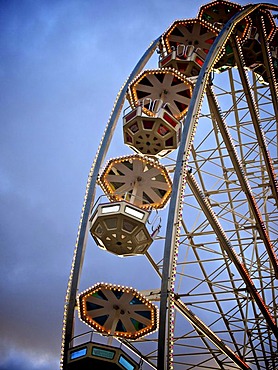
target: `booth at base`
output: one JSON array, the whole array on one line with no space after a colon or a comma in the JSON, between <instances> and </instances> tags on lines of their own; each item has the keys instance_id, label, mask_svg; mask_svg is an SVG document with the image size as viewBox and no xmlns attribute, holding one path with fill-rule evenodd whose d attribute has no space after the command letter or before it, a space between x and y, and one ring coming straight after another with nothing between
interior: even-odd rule
<instances>
[{"instance_id":1,"label":"booth at base","mask_svg":"<svg viewBox=\"0 0 278 370\"><path fill-rule=\"evenodd\" d=\"M92 342L88 342L72 348L68 352L68 363L67 370L90 370L102 368L106 370L139 370L139 365L135 361L120 348L101 344Z\"/></svg>"}]
</instances>

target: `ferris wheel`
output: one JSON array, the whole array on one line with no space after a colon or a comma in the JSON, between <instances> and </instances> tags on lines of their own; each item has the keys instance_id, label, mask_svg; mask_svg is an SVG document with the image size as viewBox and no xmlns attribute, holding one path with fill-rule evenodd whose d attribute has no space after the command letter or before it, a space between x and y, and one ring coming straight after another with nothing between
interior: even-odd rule
<instances>
[{"instance_id":1,"label":"ferris wheel","mask_svg":"<svg viewBox=\"0 0 278 370\"><path fill-rule=\"evenodd\" d=\"M276 176L278 168L278 93L277 89L278 67L278 31L275 19L278 6L264 3L242 7L229 1L217 0L202 6L194 19L177 20L149 47L119 92L89 175L66 297L63 327L61 369L67 370L99 368L132 370L139 369L224 369L278 369L278 186ZM112 255L116 267L119 260L136 261L143 273L131 287L127 276L125 285L118 284L116 271L114 281L104 282L94 281L83 291L78 291L88 233L92 236L93 247L105 255ZM107 157L116 126L122 130L124 151L120 157L112 158ZM159 54L158 67L154 69L143 69L155 51ZM77 312L82 325L83 333L76 335L75 330ZM121 113L124 123L117 126ZM140 278L146 282L141 290ZM125 103L128 107L122 112Z\"/></svg>"}]
</instances>

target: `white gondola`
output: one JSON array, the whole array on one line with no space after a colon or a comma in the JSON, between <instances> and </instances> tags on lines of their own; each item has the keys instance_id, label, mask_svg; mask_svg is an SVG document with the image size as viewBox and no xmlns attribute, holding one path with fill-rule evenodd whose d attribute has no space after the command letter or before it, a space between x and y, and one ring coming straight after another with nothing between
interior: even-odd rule
<instances>
[{"instance_id":1,"label":"white gondola","mask_svg":"<svg viewBox=\"0 0 278 370\"><path fill-rule=\"evenodd\" d=\"M125 201L124 201L110 203L100 204L92 216L90 226L90 232L99 247L118 255L123 256L144 254L152 243L153 239L146 226L147 221L149 217L149 211L141 209Z\"/></svg>"}]
</instances>

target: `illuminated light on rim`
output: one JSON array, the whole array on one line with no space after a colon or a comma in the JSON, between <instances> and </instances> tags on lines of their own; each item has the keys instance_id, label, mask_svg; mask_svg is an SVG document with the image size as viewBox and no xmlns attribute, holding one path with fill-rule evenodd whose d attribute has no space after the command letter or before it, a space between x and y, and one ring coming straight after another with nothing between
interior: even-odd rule
<instances>
[{"instance_id":1,"label":"illuminated light on rim","mask_svg":"<svg viewBox=\"0 0 278 370\"><path fill-rule=\"evenodd\" d=\"M156 100L161 99L164 105L166 102L170 112L175 118L179 120L183 118L187 112L191 99L193 88L193 84L181 73L177 70L172 68L160 68L162 69L150 70L145 70L134 79L129 86L128 99L132 108L136 108L140 104L144 103L145 98L146 99ZM142 109L145 114L154 118L155 113L147 107L149 106L143 104Z\"/></svg>"},{"instance_id":2,"label":"illuminated light on rim","mask_svg":"<svg viewBox=\"0 0 278 370\"><path fill-rule=\"evenodd\" d=\"M199 11L198 18L207 22L214 26L216 29L220 30L227 21L238 12L242 9L242 5L228 1L222 0L217 0L201 6ZM237 35L240 40L244 40L248 35L249 29L250 31L251 21L250 17L246 17L236 27L237 31ZM213 10L219 11L217 12Z\"/></svg>"},{"instance_id":3,"label":"illuminated light on rim","mask_svg":"<svg viewBox=\"0 0 278 370\"><path fill-rule=\"evenodd\" d=\"M220 31L215 28L209 23L199 19L188 19L186 20L179 20L175 21L163 35L162 37L166 47L167 52L170 53L173 45L175 47L180 44L189 45L193 45L196 47L203 49L209 49L207 46L212 44L214 40ZM174 35L178 32L179 36ZM198 44L194 43L198 42Z\"/></svg>"},{"instance_id":4,"label":"illuminated light on rim","mask_svg":"<svg viewBox=\"0 0 278 370\"><path fill-rule=\"evenodd\" d=\"M148 157L137 154L138 155L134 155L116 158L110 160L104 170L99 179L99 184L110 199L115 201L126 200L142 209L161 208L165 206L172 192L172 182L165 167L159 164L159 162Z\"/></svg>"},{"instance_id":5,"label":"illuminated light on rim","mask_svg":"<svg viewBox=\"0 0 278 370\"><path fill-rule=\"evenodd\" d=\"M83 292L78 296L78 311L80 320L89 326L102 333L108 335L130 339L137 339L157 330L158 321L157 316L158 314L157 307L153 304L145 297L135 289L131 287L105 283L98 283Z\"/></svg>"}]
</instances>

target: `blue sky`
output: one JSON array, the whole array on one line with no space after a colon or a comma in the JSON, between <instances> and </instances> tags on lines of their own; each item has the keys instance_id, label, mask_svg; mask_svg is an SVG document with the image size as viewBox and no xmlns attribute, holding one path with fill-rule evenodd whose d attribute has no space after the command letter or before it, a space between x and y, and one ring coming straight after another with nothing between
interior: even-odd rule
<instances>
[{"instance_id":1,"label":"blue sky","mask_svg":"<svg viewBox=\"0 0 278 370\"><path fill-rule=\"evenodd\" d=\"M0 370L51 370L58 368L64 299L88 172L118 91L132 69L152 40L156 39L176 19L195 17L202 2L182 0L144 0L140 1L108 0L0 0L0 196L1 200L0 245L1 250L0 269L1 311Z\"/></svg>"}]
</instances>

